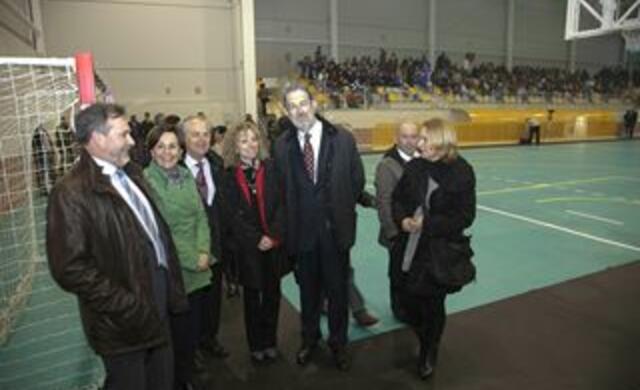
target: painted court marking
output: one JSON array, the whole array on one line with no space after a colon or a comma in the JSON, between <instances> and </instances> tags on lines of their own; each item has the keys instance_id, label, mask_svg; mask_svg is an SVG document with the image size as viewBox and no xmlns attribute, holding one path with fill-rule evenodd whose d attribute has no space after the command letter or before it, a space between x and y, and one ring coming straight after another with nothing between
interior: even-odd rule
<instances>
[{"instance_id":1,"label":"painted court marking","mask_svg":"<svg viewBox=\"0 0 640 390\"><path fill-rule=\"evenodd\" d=\"M640 205L640 199L635 199L629 200L623 197L577 197L579 196L573 197L557 197L538 199L534 201L537 203L544 204L548 203L561 202L576 202L609 203L617 203L633 205Z\"/></svg>"},{"instance_id":2,"label":"painted court marking","mask_svg":"<svg viewBox=\"0 0 640 390\"><path fill-rule=\"evenodd\" d=\"M567 213L585 218L596 220L598 221L607 223L620 226L624 225L624 223L623 222L590 214L576 211L572 210L565 210Z\"/></svg>"},{"instance_id":3,"label":"painted court marking","mask_svg":"<svg viewBox=\"0 0 640 390\"><path fill-rule=\"evenodd\" d=\"M618 176L605 176L607 177L602 177L586 179L582 179L549 183L540 183L531 185L516 187L510 187L501 189L484 191L478 191L477 194L478 196L499 194L516 192L518 191L537 190L551 188L556 188L561 186L582 184L604 182L621 178Z\"/></svg>"},{"instance_id":4,"label":"painted court marking","mask_svg":"<svg viewBox=\"0 0 640 390\"><path fill-rule=\"evenodd\" d=\"M481 210L500 215L510 218L526 222L551 229L559 231L583 238L621 248L637 252L640 252L640 247L638 247L612 240L607 239L571 229L550 223L501 210L481 205L476 206Z\"/></svg>"}]
</instances>

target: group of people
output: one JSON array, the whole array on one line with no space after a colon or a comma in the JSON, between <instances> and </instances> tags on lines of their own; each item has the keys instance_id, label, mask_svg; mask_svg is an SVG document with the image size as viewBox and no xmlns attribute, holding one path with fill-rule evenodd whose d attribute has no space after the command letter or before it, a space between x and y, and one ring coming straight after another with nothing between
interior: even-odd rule
<instances>
[{"instance_id":1,"label":"group of people","mask_svg":"<svg viewBox=\"0 0 640 390\"><path fill-rule=\"evenodd\" d=\"M31 147L33 159L33 167L36 174L36 186L42 196L47 196L58 177L62 177L71 165L75 157L73 146L74 143L73 134L65 117L61 116L60 121L55 130L53 140L48 131L42 124L36 127L31 138Z\"/></svg>"},{"instance_id":2,"label":"group of people","mask_svg":"<svg viewBox=\"0 0 640 390\"><path fill-rule=\"evenodd\" d=\"M636 75L631 80L628 72L623 67L605 67L592 74L583 69L573 72L561 68L518 65L509 70L504 66L489 62L475 63L475 53L467 53L462 63L458 64L450 60L446 53L441 53L433 65L425 56L400 58L394 53L389 54L382 48L377 59L371 56L354 57L338 62L324 55L318 46L313 56L306 56L298 62L299 71L301 76L315 83L319 90L332 97L344 94L348 99L332 98L337 107L343 99L351 107L357 106L359 102L384 101L384 97L373 98L379 86L404 89L408 92L418 87L430 93L437 92L458 97L462 101L478 102L487 100L493 102L505 102L508 96L520 103L527 103L536 98L551 104L554 98L562 98L571 103L580 100L591 103L597 94L605 100L616 97L621 97L631 84L635 86L640 85L640 76ZM360 99L354 98L360 94Z\"/></svg>"},{"instance_id":3,"label":"group of people","mask_svg":"<svg viewBox=\"0 0 640 390\"><path fill-rule=\"evenodd\" d=\"M47 255L52 276L62 288L77 295L86 338L103 362L106 372L105 389L196 389L199 360L206 353L220 357L229 355L218 339L223 264L232 257L244 301L244 319L250 359L257 364L278 359L278 322L282 277L292 271L300 290L301 343L295 358L299 366L312 362L322 338L320 316L326 310L329 332L326 342L338 370L349 371L348 324L354 285L349 253L356 241L357 205L365 196L365 174L353 134L316 114L317 104L305 86L294 84L283 91L286 116L283 132L269 148L258 125L246 120L230 127L216 154L211 149L211 130L202 114L177 121L159 121L149 130L145 140L151 160L145 169L130 160L135 143L123 106L96 103L77 114L74 134L81 147L79 159L51 192L47 212ZM411 270L403 262L411 236L420 235L413 258L428 262L431 237L461 237L475 218L475 181L472 167L458 154L454 129L440 119L418 124L403 121L397 129L397 144L385 154L376 171L376 202L381 223L380 243L389 249L389 271L392 309L397 318L414 327L420 348L417 372L424 380L432 375L445 322L445 288L430 280L420 294L402 287ZM428 192L430 196L428 215L415 215Z\"/></svg>"}]
</instances>

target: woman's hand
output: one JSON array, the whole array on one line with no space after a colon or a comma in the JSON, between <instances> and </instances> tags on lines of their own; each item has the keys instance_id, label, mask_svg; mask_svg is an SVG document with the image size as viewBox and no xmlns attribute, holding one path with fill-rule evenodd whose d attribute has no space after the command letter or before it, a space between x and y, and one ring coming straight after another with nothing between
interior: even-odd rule
<instances>
[{"instance_id":1,"label":"woman's hand","mask_svg":"<svg viewBox=\"0 0 640 390\"><path fill-rule=\"evenodd\" d=\"M423 221L423 217L407 217L402 220L402 230L409 233L415 233L421 230L422 229Z\"/></svg>"},{"instance_id":2,"label":"woman's hand","mask_svg":"<svg viewBox=\"0 0 640 390\"><path fill-rule=\"evenodd\" d=\"M262 251L267 251L273 248L274 244L273 240L267 236L263 236L258 244L258 249Z\"/></svg>"},{"instance_id":3,"label":"woman's hand","mask_svg":"<svg viewBox=\"0 0 640 390\"><path fill-rule=\"evenodd\" d=\"M201 253L198 258L196 269L199 272L203 272L208 270L209 268L209 255L205 253Z\"/></svg>"}]
</instances>

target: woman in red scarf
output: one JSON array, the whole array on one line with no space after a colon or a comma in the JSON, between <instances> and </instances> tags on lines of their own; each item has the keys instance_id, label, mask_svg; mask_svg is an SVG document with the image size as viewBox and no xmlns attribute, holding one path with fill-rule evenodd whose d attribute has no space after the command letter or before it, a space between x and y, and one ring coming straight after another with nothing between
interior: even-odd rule
<instances>
[{"instance_id":1,"label":"woman in red scarf","mask_svg":"<svg viewBox=\"0 0 640 390\"><path fill-rule=\"evenodd\" d=\"M268 158L268 151L261 133L254 123L244 122L233 127L224 140L223 155L227 174L224 191L229 202L227 212L230 219L231 233L239 269L239 283L243 286L245 326L252 360L257 363L272 360L278 357L277 342L277 326L281 296L280 283L281 277L290 270L283 247L283 230L285 218L283 202L273 161Z\"/></svg>"}]
</instances>

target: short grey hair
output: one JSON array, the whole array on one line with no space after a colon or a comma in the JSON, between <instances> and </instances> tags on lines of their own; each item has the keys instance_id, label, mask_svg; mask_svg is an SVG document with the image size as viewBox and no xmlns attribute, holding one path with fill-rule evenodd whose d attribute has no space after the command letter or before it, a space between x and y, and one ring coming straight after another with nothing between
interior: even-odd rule
<instances>
[{"instance_id":1,"label":"short grey hair","mask_svg":"<svg viewBox=\"0 0 640 390\"><path fill-rule=\"evenodd\" d=\"M182 139L186 141L187 131L193 122L199 122L203 123L209 132L211 133L211 128L207 120L201 116L195 115L190 115L183 120L178 127L179 134Z\"/></svg>"},{"instance_id":2,"label":"short grey hair","mask_svg":"<svg viewBox=\"0 0 640 390\"><path fill-rule=\"evenodd\" d=\"M287 98L287 96L291 93L295 91L302 91L306 93L311 101L315 100L314 99L308 88L304 85L300 83L294 82L296 83L290 83L285 85L282 98L283 100L283 106L287 109L288 109Z\"/></svg>"}]
</instances>

